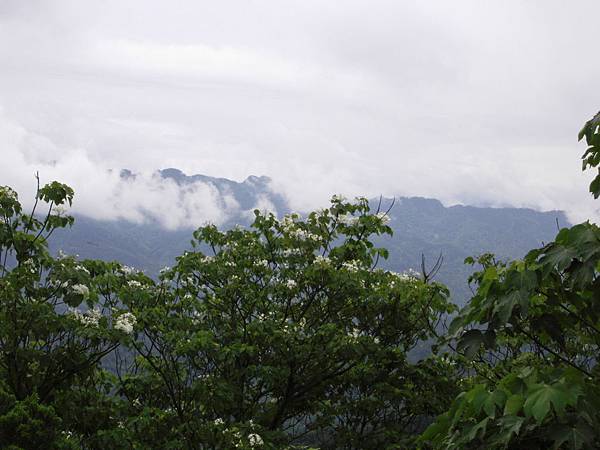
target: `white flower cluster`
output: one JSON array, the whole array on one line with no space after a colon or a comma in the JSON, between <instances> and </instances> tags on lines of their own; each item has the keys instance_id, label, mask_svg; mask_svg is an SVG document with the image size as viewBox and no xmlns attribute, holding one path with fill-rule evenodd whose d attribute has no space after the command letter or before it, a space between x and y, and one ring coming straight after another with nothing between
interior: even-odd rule
<instances>
[{"instance_id":1,"label":"white flower cluster","mask_svg":"<svg viewBox=\"0 0 600 450\"><path fill-rule=\"evenodd\" d=\"M300 249L294 248L292 249L284 249L282 253L284 257L297 256L302 254L302 252Z\"/></svg>"},{"instance_id":2,"label":"white flower cluster","mask_svg":"<svg viewBox=\"0 0 600 450\"><path fill-rule=\"evenodd\" d=\"M361 335L362 334L360 330L359 329L355 327L350 331L348 332L348 336L352 338L353 339L358 339Z\"/></svg>"},{"instance_id":3,"label":"white flower cluster","mask_svg":"<svg viewBox=\"0 0 600 450\"><path fill-rule=\"evenodd\" d=\"M69 285L69 281L61 282L57 280L53 280L55 281L50 281L48 284L49 287L53 289L63 288L67 288Z\"/></svg>"},{"instance_id":4,"label":"white flower cluster","mask_svg":"<svg viewBox=\"0 0 600 450\"><path fill-rule=\"evenodd\" d=\"M420 273L411 268L406 271L397 275L400 280L407 281L412 281L416 280L420 278Z\"/></svg>"},{"instance_id":5,"label":"white flower cluster","mask_svg":"<svg viewBox=\"0 0 600 450\"><path fill-rule=\"evenodd\" d=\"M352 260L342 263L342 267L350 272L357 272L360 268L360 264L357 260Z\"/></svg>"},{"instance_id":6,"label":"white flower cluster","mask_svg":"<svg viewBox=\"0 0 600 450\"><path fill-rule=\"evenodd\" d=\"M255 433L252 433L248 435L248 439L250 447L260 446L264 444L264 442L261 436Z\"/></svg>"},{"instance_id":7,"label":"white flower cluster","mask_svg":"<svg viewBox=\"0 0 600 450\"><path fill-rule=\"evenodd\" d=\"M194 310L191 315L192 317L192 322L195 326L206 320L206 313L202 311L200 311Z\"/></svg>"},{"instance_id":8,"label":"white flower cluster","mask_svg":"<svg viewBox=\"0 0 600 450\"><path fill-rule=\"evenodd\" d=\"M318 217L326 217L329 213L329 209L320 208L316 210L315 211L315 215Z\"/></svg>"},{"instance_id":9,"label":"white flower cluster","mask_svg":"<svg viewBox=\"0 0 600 450\"><path fill-rule=\"evenodd\" d=\"M70 307L69 313L77 320L83 325L89 327L98 327L100 320L102 316L101 312L96 308L87 311L83 313L76 309Z\"/></svg>"},{"instance_id":10,"label":"white flower cluster","mask_svg":"<svg viewBox=\"0 0 600 450\"><path fill-rule=\"evenodd\" d=\"M299 219L299 215L294 213L290 214L288 214L284 216L281 222L281 225L285 232L286 231L290 231L296 228L296 220Z\"/></svg>"},{"instance_id":11,"label":"white flower cluster","mask_svg":"<svg viewBox=\"0 0 600 450\"><path fill-rule=\"evenodd\" d=\"M89 270L80 264L77 264L75 267L76 270L80 272L82 272L89 276L90 274Z\"/></svg>"},{"instance_id":12,"label":"white flower cluster","mask_svg":"<svg viewBox=\"0 0 600 450\"><path fill-rule=\"evenodd\" d=\"M292 279L288 279L286 282L286 286L288 289L292 289L296 287L297 286L297 282L296 281Z\"/></svg>"},{"instance_id":13,"label":"white flower cluster","mask_svg":"<svg viewBox=\"0 0 600 450\"><path fill-rule=\"evenodd\" d=\"M334 202L342 202L346 201L346 197L342 196L344 195L337 194L335 195L333 195L331 199L333 203Z\"/></svg>"},{"instance_id":14,"label":"white flower cluster","mask_svg":"<svg viewBox=\"0 0 600 450\"><path fill-rule=\"evenodd\" d=\"M338 221L343 224L347 226L353 226L359 223L360 218L352 215L350 214L345 214L338 217Z\"/></svg>"},{"instance_id":15,"label":"white flower cluster","mask_svg":"<svg viewBox=\"0 0 600 450\"><path fill-rule=\"evenodd\" d=\"M375 216L383 223L381 224L387 225L391 220L390 216L385 212L380 212Z\"/></svg>"},{"instance_id":16,"label":"white flower cluster","mask_svg":"<svg viewBox=\"0 0 600 450\"><path fill-rule=\"evenodd\" d=\"M126 275L130 275L138 272L137 271L135 268L126 265L122 265L120 268L121 272Z\"/></svg>"},{"instance_id":17,"label":"white flower cluster","mask_svg":"<svg viewBox=\"0 0 600 450\"><path fill-rule=\"evenodd\" d=\"M186 287L193 286L195 282L194 278L190 277L192 276L188 276L179 280L182 286Z\"/></svg>"},{"instance_id":18,"label":"white flower cluster","mask_svg":"<svg viewBox=\"0 0 600 450\"><path fill-rule=\"evenodd\" d=\"M132 313L129 312L122 314L117 318L115 323L114 328L123 332L127 334L131 334L135 325L137 321L135 317Z\"/></svg>"},{"instance_id":19,"label":"white flower cluster","mask_svg":"<svg viewBox=\"0 0 600 450\"><path fill-rule=\"evenodd\" d=\"M314 240L312 241L320 240L320 236L302 229L297 229L289 232L290 237L300 240Z\"/></svg>"},{"instance_id":20,"label":"white flower cluster","mask_svg":"<svg viewBox=\"0 0 600 450\"><path fill-rule=\"evenodd\" d=\"M214 257L209 255L205 255L201 260L202 263L209 263L213 261Z\"/></svg>"},{"instance_id":21,"label":"white flower cluster","mask_svg":"<svg viewBox=\"0 0 600 450\"><path fill-rule=\"evenodd\" d=\"M329 258L321 255L317 255L315 258L314 263L318 265L328 266L331 262Z\"/></svg>"},{"instance_id":22,"label":"white flower cluster","mask_svg":"<svg viewBox=\"0 0 600 450\"><path fill-rule=\"evenodd\" d=\"M16 192L11 188L7 186L0 186L0 197L6 197L14 201L18 201L18 196Z\"/></svg>"},{"instance_id":23,"label":"white flower cluster","mask_svg":"<svg viewBox=\"0 0 600 450\"><path fill-rule=\"evenodd\" d=\"M141 288L143 284L136 280L129 280L127 283L130 288Z\"/></svg>"},{"instance_id":24,"label":"white flower cluster","mask_svg":"<svg viewBox=\"0 0 600 450\"><path fill-rule=\"evenodd\" d=\"M255 262L255 266L259 267L263 267L266 268L269 266L269 262L265 259L263 259Z\"/></svg>"},{"instance_id":25,"label":"white flower cluster","mask_svg":"<svg viewBox=\"0 0 600 450\"><path fill-rule=\"evenodd\" d=\"M166 266L161 269L160 269L159 273L162 274L166 273L167 272L171 269L169 266Z\"/></svg>"},{"instance_id":26,"label":"white flower cluster","mask_svg":"<svg viewBox=\"0 0 600 450\"><path fill-rule=\"evenodd\" d=\"M30 258L23 262L23 266L28 269L30 273L35 274L37 271L35 266L35 262Z\"/></svg>"},{"instance_id":27,"label":"white flower cluster","mask_svg":"<svg viewBox=\"0 0 600 450\"><path fill-rule=\"evenodd\" d=\"M71 287L72 292L73 292L86 298L89 296L89 288L86 286L82 284L76 284Z\"/></svg>"}]
</instances>

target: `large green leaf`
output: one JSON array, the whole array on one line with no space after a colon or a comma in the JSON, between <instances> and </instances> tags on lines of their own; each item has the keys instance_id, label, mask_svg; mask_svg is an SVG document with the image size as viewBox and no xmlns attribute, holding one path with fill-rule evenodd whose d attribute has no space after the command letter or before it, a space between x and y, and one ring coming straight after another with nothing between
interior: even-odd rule
<instances>
[{"instance_id":1,"label":"large green leaf","mask_svg":"<svg viewBox=\"0 0 600 450\"><path fill-rule=\"evenodd\" d=\"M579 422L576 426L572 427L568 425L559 425L554 427L550 433L550 437L554 442L553 449L562 449L567 448L575 450L583 448L592 448L591 444L593 443L595 433L594 429L584 422ZM563 444L568 444L568 447L567 447Z\"/></svg>"},{"instance_id":2,"label":"large green leaf","mask_svg":"<svg viewBox=\"0 0 600 450\"><path fill-rule=\"evenodd\" d=\"M506 401L504 411L504 416L514 416L518 414L522 407L524 402L524 397L519 394L512 394Z\"/></svg>"},{"instance_id":3,"label":"large green leaf","mask_svg":"<svg viewBox=\"0 0 600 450\"><path fill-rule=\"evenodd\" d=\"M457 349L464 352L465 356L468 358L472 358L477 352L484 341L484 337L481 331L476 329L472 329L465 332L461 337L458 344Z\"/></svg>"},{"instance_id":4,"label":"large green leaf","mask_svg":"<svg viewBox=\"0 0 600 450\"><path fill-rule=\"evenodd\" d=\"M544 420L550 411L551 405L558 416L562 416L567 405L575 405L578 395L578 390L576 386L567 389L564 385L558 383L553 385L543 384L535 384L531 386L527 393L527 398L523 406L524 411L527 417L534 417L539 424Z\"/></svg>"}]
</instances>

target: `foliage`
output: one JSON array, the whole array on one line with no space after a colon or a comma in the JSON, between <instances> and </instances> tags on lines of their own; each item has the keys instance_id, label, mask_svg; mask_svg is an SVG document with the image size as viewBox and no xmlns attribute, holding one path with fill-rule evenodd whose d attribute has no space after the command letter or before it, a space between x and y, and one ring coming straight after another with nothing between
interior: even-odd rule
<instances>
[{"instance_id":1,"label":"foliage","mask_svg":"<svg viewBox=\"0 0 600 450\"><path fill-rule=\"evenodd\" d=\"M600 392L598 360L600 349L600 228L588 222L560 230L554 241L530 252L521 260L503 262L488 253L465 261L481 267L468 279L476 288L470 301L453 319L447 334L433 347L444 352L416 361L409 355L436 339L444 317L454 312L446 286L431 282L427 273L395 273L377 267L389 252L374 243L391 231L387 212L371 210L367 199L332 198L331 207L302 216L293 213L282 218L256 211L253 226L222 231L209 224L193 232L192 249L178 257L174 268L165 268L157 280L123 264L49 254L47 241L54 231L74 223L62 208L71 204L74 193L68 186L55 182L38 188L32 213L24 214L17 195L10 187L0 187L0 444L3 448L244 449L322 448L331 449L435 448L440 449L591 449L600 447ZM581 130L589 146L584 156L584 168L600 166L599 115ZM596 198L600 195L600 173L589 188ZM44 215L36 210L46 204Z\"/></svg>"},{"instance_id":2,"label":"foliage","mask_svg":"<svg viewBox=\"0 0 600 450\"><path fill-rule=\"evenodd\" d=\"M589 187L590 192L593 194L594 198L598 198L600 195L600 167L600 138L599 128L600 122L600 112L593 117L593 118L586 122L583 128L579 133L578 138L580 141L585 137L588 148L582 157L583 163L583 170L590 168L598 168L598 174L591 183Z\"/></svg>"},{"instance_id":3,"label":"foliage","mask_svg":"<svg viewBox=\"0 0 600 450\"><path fill-rule=\"evenodd\" d=\"M410 365L406 354L421 341L430 337L439 318L451 309L444 286L425 283L414 274L398 274L374 268L379 258L388 256L386 250L374 247L368 237L390 231L385 213L371 214L365 198L351 204L334 197L331 208L313 213L303 220L297 215L288 215L280 222L274 215L257 213L252 228L221 231L210 225L194 232L194 250L180 256L175 267L164 271L159 284L148 283L123 295L123 300L137 318L141 333L133 345L139 356L124 383L124 394L150 411L168 410L178 427L175 433L189 442L210 442L221 447L250 445L243 438L254 432L274 448L307 441L318 442L325 448L381 448L382 444L405 439L416 422L444 405L454 394L451 377L440 377L441 368L433 362ZM423 395L438 387L439 396ZM153 385L151 396L140 386ZM213 250L209 256L198 249L207 247Z\"/></svg>"},{"instance_id":4,"label":"foliage","mask_svg":"<svg viewBox=\"0 0 600 450\"><path fill-rule=\"evenodd\" d=\"M399 274L376 268L379 259L387 257L387 250L374 246L371 237L391 232L386 212L372 213L365 198L350 203L336 196L330 208L306 216L288 215L280 221L273 215L256 212L253 227L222 232L212 225L200 228L193 234L193 250L180 255L174 268L166 268L158 281L120 263L50 256L46 241L57 228L70 226L74 221L61 207L72 202L73 190L55 181L39 189L31 215L24 214L16 193L6 186L0 190L2 221L0 231L0 396L0 443L3 447L34 448L301 448L313 444L323 448L380 448L409 444L431 415L443 412L457 392L453 368L444 360L433 357L416 363L409 361L408 352L432 337L442 316L453 310L446 287L422 279L415 273ZM42 217L35 211L43 203L48 207ZM199 249L212 248L210 256Z\"/></svg>"},{"instance_id":5,"label":"foliage","mask_svg":"<svg viewBox=\"0 0 600 450\"><path fill-rule=\"evenodd\" d=\"M600 348L600 280L597 275L600 265L600 228L587 222L560 231L554 241L528 253L523 260L506 263L498 262L489 253L467 263L481 263L482 269L470 278L478 286L475 295L452 322L449 332L450 341L455 340L458 352L463 355L472 374L468 388L458 396L450 410L439 417L423 435L422 441L439 448L597 448L600 444L600 390L597 360ZM596 146L597 116L586 124L580 138L585 135L590 145ZM584 156L587 165L595 167L598 163L592 146ZM592 184L591 190L597 198L598 193Z\"/></svg>"},{"instance_id":6,"label":"foliage","mask_svg":"<svg viewBox=\"0 0 600 450\"><path fill-rule=\"evenodd\" d=\"M0 187L0 397L0 446L20 448L66 448L80 441L93 441L103 427L110 429L118 425L109 418L113 400L109 395L113 388L108 376L100 367L101 360L113 351L128 337L118 326L122 311L115 295L115 272L120 265L95 261L78 261L73 257L52 258L47 249L47 238L58 228L68 226L74 221L61 207L72 202L73 192L68 186L55 182L38 188L32 214L24 214L16 192L8 187ZM41 218L35 211L44 203L48 206Z\"/></svg>"}]
</instances>

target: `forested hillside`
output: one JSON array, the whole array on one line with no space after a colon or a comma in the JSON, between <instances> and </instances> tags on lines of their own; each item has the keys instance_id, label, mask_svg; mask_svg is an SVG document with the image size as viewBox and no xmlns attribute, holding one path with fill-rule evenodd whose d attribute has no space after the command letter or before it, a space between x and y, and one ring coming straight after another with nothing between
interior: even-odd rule
<instances>
[{"instance_id":1,"label":"forested hillside","mask_svg":"<svg viewBox=\"0 0 600 450\"><path fill-rule=\"evenodd\" d=\"M421 198L397 198L389 214L393 235L374 239L377 244L389 249L389 259L381 262L382 266L395 271L420 270L422 253L427 266L432 266L441 253L444 262L436 278L450 287L454 301L462 305L469 294L467 279L471 269L463 264L464 258L486 252L491 252L501 259L511 259L523 257L527 250L553 239L558 229L557 222L562 227L567 226L568 222L563 213L558 211L540 212L528 209L508 208L492 208L461 206L445 207L437 200ZM100 221L78 216L71 229L56 231L50 246L55 252L60 249L69 254L77 254L84 258L115 260L143 270L151 276L157 275L160 269L174 264L175 257L190 249L191 229L167 230L157 224L136 224L124 221ZM260 195L267 195L282 216L290 210L283 198L270 192L265 184L236 183L231 181L204 177L224 192L233 192L245 209L252 208ZM248 215L234 217L222 226L225 230L239 223L249 226L250 220ZM190 182L199 178L185 177L178 172L180 182ZM392 199L383 199L381 208L387 209L392 203ZM370 205L375 209L379 201L373 200Z\"/></svg>"}]
</instances>

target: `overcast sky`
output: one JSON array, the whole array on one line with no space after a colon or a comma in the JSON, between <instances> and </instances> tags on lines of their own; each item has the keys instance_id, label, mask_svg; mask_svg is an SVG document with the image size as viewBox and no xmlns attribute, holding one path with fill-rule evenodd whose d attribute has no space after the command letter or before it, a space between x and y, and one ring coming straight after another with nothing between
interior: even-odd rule
<instances>
[{"instance_id":1,"label":"overcast sky","mask_svg":"<svg viewBox=\"0 0 600 450\"><path fill-rule=\"evenodd\" d=\"M33 172L39 171L43 180L58 179L74 186L78 211L95 217L140 220L145 216L171 215L169 226L222 217L209 185L184 193L150 176L154 170L174 166L189 174L199 173L242 181L250 174L271 176L274 189L285 194L295 209L305 210L325 204L331 195L416 195L438 198L446 204L513 206L566 210L573 221L599 217L587 191L589 176L581 174L580 156L586 148L575 140L579 129L600 107L598 41L599 1L329 1L243 0L235 1L69 0L0 0L0 184L10 184L27 195L33 185ZM113 169L125 168L146 174L135 187L122 185Z\"/></svg>"}]
</instances>

